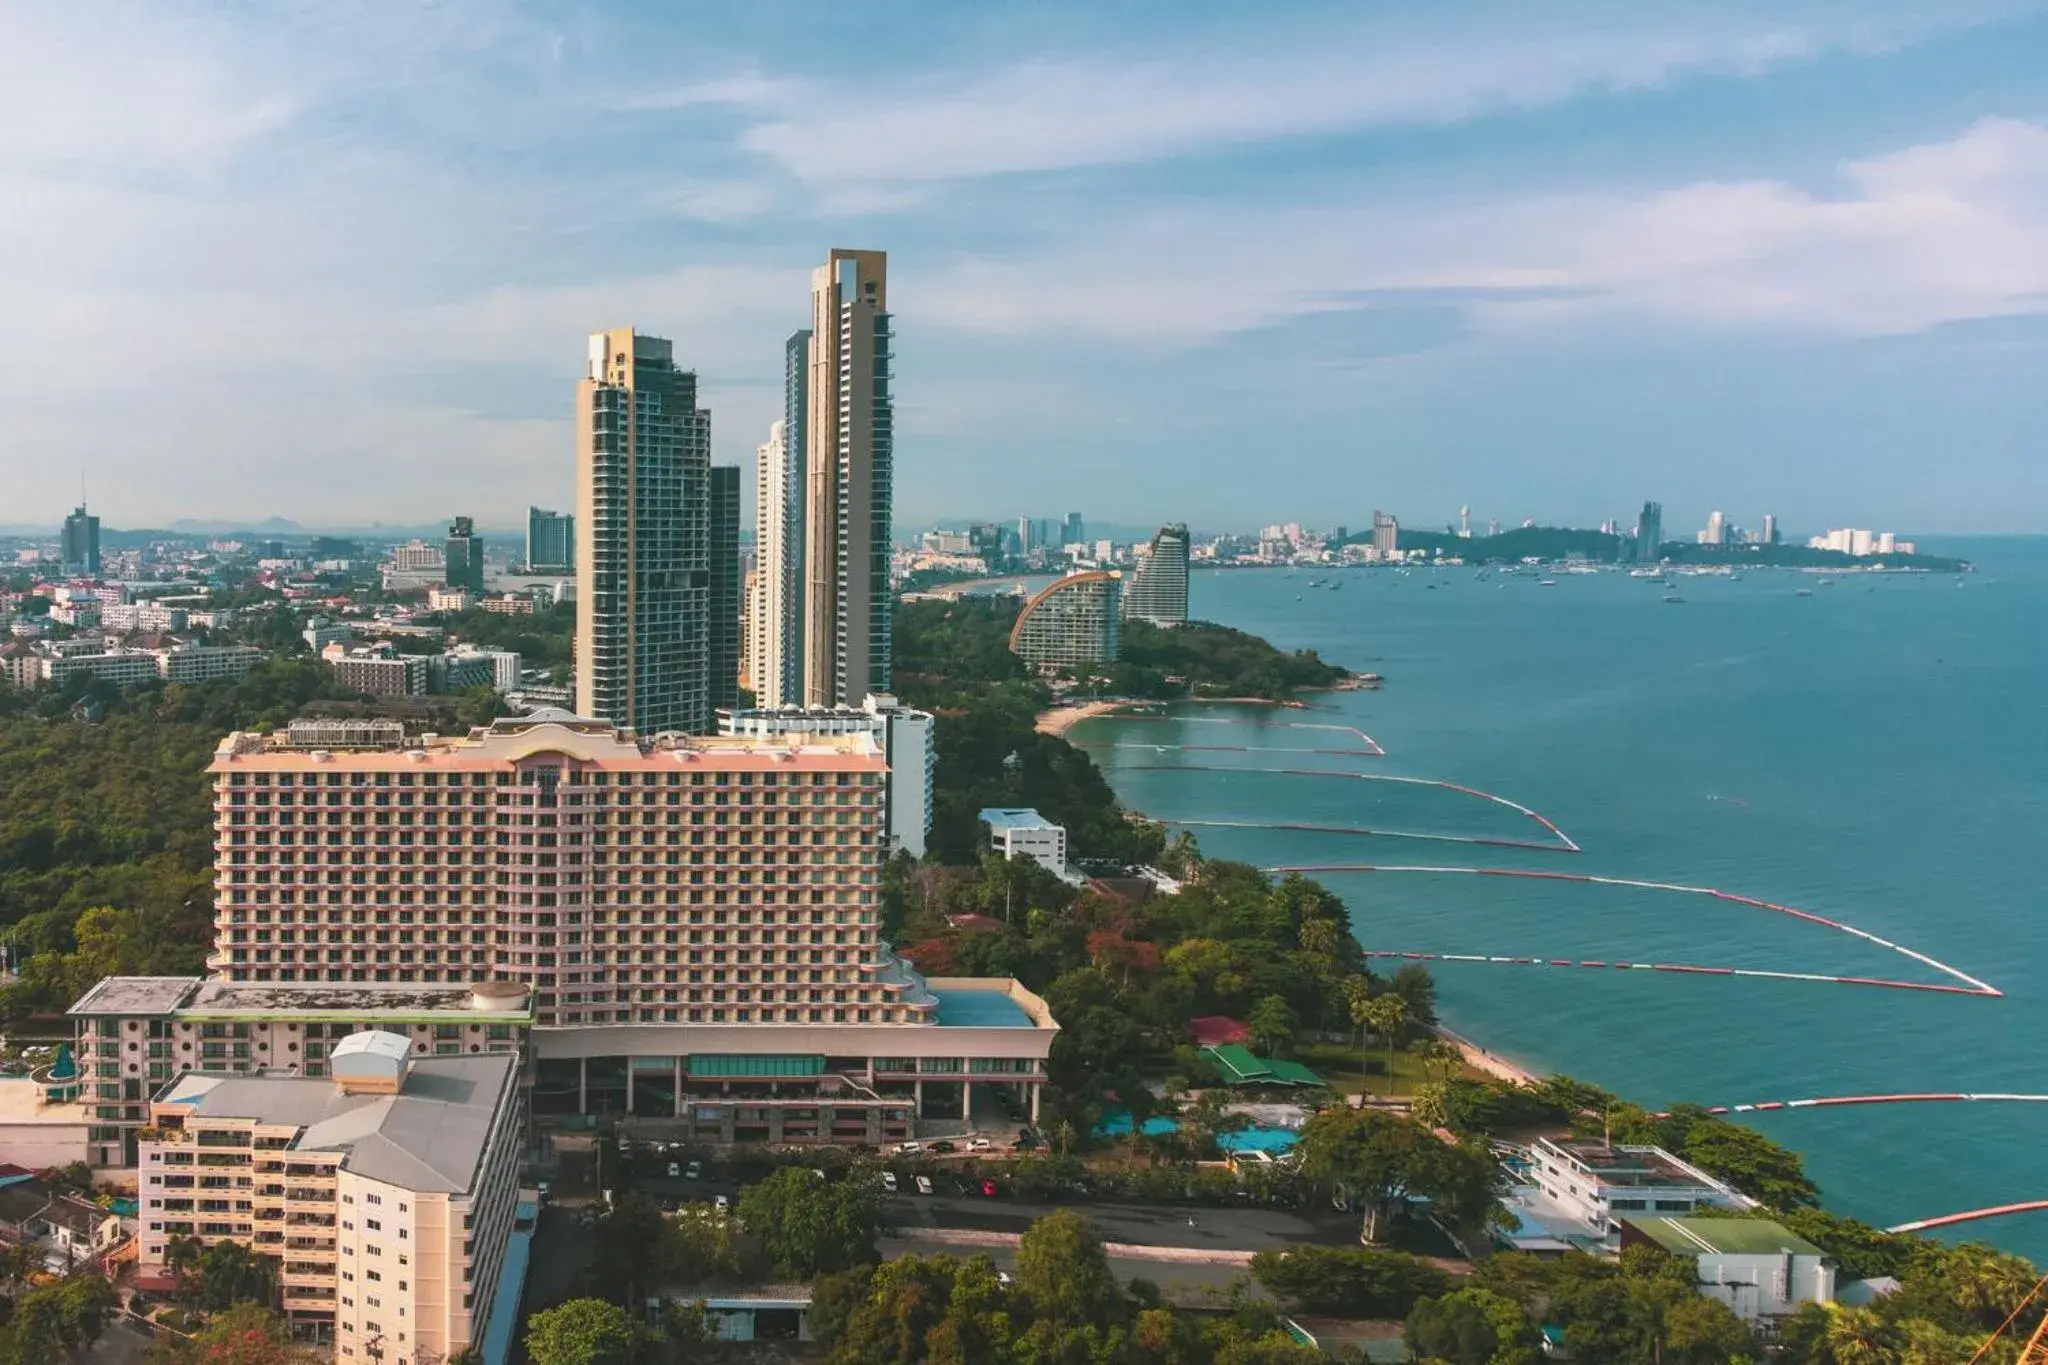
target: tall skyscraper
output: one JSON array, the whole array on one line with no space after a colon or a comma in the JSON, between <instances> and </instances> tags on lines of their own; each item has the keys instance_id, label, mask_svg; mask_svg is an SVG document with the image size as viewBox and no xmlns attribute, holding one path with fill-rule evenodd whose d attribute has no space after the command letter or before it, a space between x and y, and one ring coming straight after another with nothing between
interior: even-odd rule
<instances>
[{"instance_id":1,"label":"tall skyscraper","mask_svg":"<svg viewBox=\"0 0 2048 1365\"><path fill-rule=\"evenodd\" d=\"M577 560L577 710L583 715L650 735L662 731L708 732L713 726L708 665L710 621L709 508L710 413L698 407L696 374L676 367L670 341L622 328L590 335L587 373L577 392L578 519L584 542Z\"/></svg>"},{"instance_id":2,"label":"tall skyscraper","mask_svg":"<svg viewBox=\"0 0 2048 1365\"><path fill-rule=\"evenodd\" d=\"M1663 537L1661 522L1661 504L1655 501L1646 501L1640 513L1636 531L1634 559L1642 563L1654 563L1660 560Z\"/></svg>"},{"instance_id":3,"label":"tall skyscraper","mask_svg":"<svg viewBox=\"0 0 2048 1365\"><path fill-rule=\"evenodd\" d=\"M886 255L882 252L834 248L812 277L813 328L808 343L807 415L802 447L805 453L803 652L803 703L812 706L859 705L868 693L890 690L892 601L889 580L893 478L893 415L890 380L890 323L886 295Z\"/></svg>"},{"instance_id":4,"label":"tall skyscraper","mask_svg":"<svg viewBox=\"0 0 2048 1365\"><path fill-rule=\"evenodd\" d=\"M1393 558L1398 553L1398 520L1393 516L1375 509L1372 519L1373 545L1376 557L1383 560Z\"/></svg>"},{"instance_id":5,"label":"tall skyscraper","mask_svg":"<svg viewBox=\"0 0 2048 1365\"><path fill-rule=\"evenodd\" d=\"M712 710L737 706L742 632L741 567L739 540L740 502L740 468L735 465L712 465L709 472L709 634L707 654L708 688Z\"/></svg>"},{"instance_id":6,"label":"tall skyscraper","mask_svg":"<svg viewBox=\"0 0 2048 1365\"><path fill-rule=\"evenodd\" d=\"M445 543L444 562L444 584L450 588L462 589L481 594L484 590L484 540L475 534L473 518L459 515L450 525Z\"/></svg>"},{"instance_id":7,"label":"tall skyscraper","mask_svg":"<svg viewBox=\"0 0 2048 1365\"><path fill-rule=\"evenodd\" d=\"M1185 524L1170 524L1160 528L1151 540L1148 553L1138 566L1122 596L1122 614L1127 619L1141 619L1156 625L1169 626L1184 624L1188 618L1189 533Z\"/></svg>"},{"instance_id":8,"label":"tall skyscraper","mask_svg":"<svg viewBox=\"0 0 2048 1365\"><path fill-rule=\"evenodd\" d=\"M1069 512L1064 519L1061 545L1085 544L1085 527L1082 514L1078 512Z\"/></svg>"},{"instance_id":9,"label":"tall skyscraper","mask_svg":"<svg viewBox=\"0 0 2048 1365\"><path fill-rule=\"evenodd\" d=\"M64 574L97 576L102 570L100 543L100 519L87 513L86 504L82 502L63 522L60 546L61 567Z\"/></svg>"},{"instance_id":10,"label":"tall skyscraper","mask_svg":"<svg viewBox=\"0 0 2048 1365\"><path fill-rule=\"evenodd\" d=\"M530 506L527 531L526 564L529 572L574 572L574 515Z\"/></svg>"},{"instance_id":11,"label":"tall skyscraper","mask_svg":"<svg viewBox=\"0 0 2048 1365\"><path fill-rule=\"evenodd\" d=\"M1698 536L1698 543L1717 547L1726 543L1726 522L1723 512L1714 509L1710 514L1706 525Z\"/></svg>"},{"instance_id":12,"label":"tall skyscraper","mask_svg":"<svg viewBox=\"0 0 2048 1365\"><path fill-rule=\"evenodd\" d=\"M1777 545L1780 541L1780 535L1775 514L1765 513L1762 520L1761 543L1765 545Z\"/></svg>"},{"instance_id":13,"label":"tall skyscraper","mask_svg":"<svg viewBox=\"0 0 2048 1365\"><path fill-rule=\"evenodd\" d=\"M804 670L807 484L804 433L808 428L809 348L812 332L806 328L791 335L785 342L785 417L771 427L769 441L757 449L756 532L757 583L749 622L750 680L759 706L803 705L805 694Z\"/></svg>"}]
</instances>

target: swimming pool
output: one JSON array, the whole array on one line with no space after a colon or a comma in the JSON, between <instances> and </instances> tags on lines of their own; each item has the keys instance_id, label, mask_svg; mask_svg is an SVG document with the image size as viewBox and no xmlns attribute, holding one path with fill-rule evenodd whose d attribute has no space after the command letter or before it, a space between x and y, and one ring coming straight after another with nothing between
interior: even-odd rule
<instances>
[{"instance_id":1,"label":"swimming pool","mask_svg":"<svg viewBox=\"0 0 2048 1365\"><path fill-rule=\"evenodd\" d=\"M1256 1150L1275 1155L1290 1150L1298 1143L1299 1134L1293 1130L1265 1125L1253 1125L1246 1128L1218 1134L1217 1146L1227 1153ZM1133 1130L1132 1116L1125 1110L1106 1115L1094 1130L1096 1136L1113 1138L1129 1135ZM1177 1120L1167 1117L1152 1117L1143 1123L1140 1130L1147 1136L1159 1136L1178 1131L1180 1126Z\"/></svg>"}]
</instances>

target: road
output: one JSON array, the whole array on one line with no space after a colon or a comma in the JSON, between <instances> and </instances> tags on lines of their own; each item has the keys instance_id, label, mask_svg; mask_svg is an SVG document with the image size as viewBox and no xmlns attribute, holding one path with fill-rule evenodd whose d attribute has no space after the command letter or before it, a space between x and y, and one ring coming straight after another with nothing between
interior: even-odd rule
<instances>
[{"instance_id":1,"label":"road","mask_svg":"<svg viewBox=\"0 0 2048 1365\"><path fill-rule=\"evenodd\" d=\"M1209 1208L1124 1204L1055 1205L968 1196L940 1195L932 1197L901 1196L884 1201L883 1221L905 1238L913 1238L919 1226L1021 1234L1034 1222L1064 1207L1086 1216L1106 1242L1204 1249L1258 1250L1313 1245L1354 1245L1358 1229L1354 1216L1336 1211L1312 1215L1291 1210L1252 1206Z\"/></svg>"}]
</instances>

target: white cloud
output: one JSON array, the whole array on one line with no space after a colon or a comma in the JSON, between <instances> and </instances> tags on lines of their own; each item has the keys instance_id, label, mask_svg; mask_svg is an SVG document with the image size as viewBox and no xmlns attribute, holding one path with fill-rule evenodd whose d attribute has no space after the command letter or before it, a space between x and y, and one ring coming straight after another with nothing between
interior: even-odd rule
<instances>
[{"instance_id":1,"label":"white cloud","mask_svg":"<svg viewBox=\"0 0 2048 1365\"><path fill-rule=\"evenodd\" d=\"M1654 5L1620 9L1495 6L1476 12L1434 11L1428 31L1389 17L1322 32L1249 37L1233 51L1181 56L1039 58L973 76L890 82L911 92L878 98L872 78L769 90L749 82L747 93L787 107L744 133L741 142L809 183L914 182L1128 163L1280 138L1391 125L1446 123L1598 93L1654 88L1692 77L1751 74L1835 51L1877 52L1913 42L1931 30L1981 22L2014 6L1957 1L1934 20L1883 5L1809 7L1799 16L1778 7L1723 5L1679 16ZM1270 31L1274 16L1261 11L1258 23Z\"/></svg>"},{"instance_id":2,"label":"white cloud","mask_svg":"<svg viewBox=\"0 0 2048 1365\"><path fill-rule=\"evenodd\" d=\"M1528 326L1620 309L1702 323L1791 326L1867 335L1915 331L1957 320L2048 311L2048 130L2013 120L1986 119L1950 140L1844 165L1844 192L1830 195L1775 181L1693 184L1647 195L1534 199L1435 209L1412 205L1276 212L1159 211L1030 259L969 258L931 279L900 283L901 308L964 330L1007 332L1062 329L1167 346L1193 344L1296 316L1357 306L1360 293L1451 294L1489 326Z\"/></svg>"}]
</instances>

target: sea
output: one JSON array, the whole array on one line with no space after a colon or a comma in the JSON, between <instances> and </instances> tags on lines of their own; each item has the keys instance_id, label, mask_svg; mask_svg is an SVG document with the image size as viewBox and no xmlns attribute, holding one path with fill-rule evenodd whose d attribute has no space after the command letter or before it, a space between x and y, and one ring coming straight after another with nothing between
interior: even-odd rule
<instances>
[{"instance_id":1,"label":"sea","mask_svg":"<svg viewBox=\"0 0 2048 1365\"><path fill-rule=\"evenodd\" d=\"M1715 889L1846 923L1990 984L1999 998L1792 979L1482 962L1433 964L1446 1023L1525 1067L1586 1078L1648 1107L1683 1101L1712 1105L1879 1093L2048 1093L2048 538L1972 538L1922 547L1972 560L1968 575L1749 570L1735 577L1634 578L1623 572L1259 568L1195 573L1191 613L1385 678L1381 690L1312 694L1308 710L1190 704L1161 719L1100 718L1075 726L1124 802L1158 819L1190 822L1206 854L1262 865L1523 869ZM1740 901L1642 887L1423 871L1316 872L1348 904L1356 937L1371 950L1717 966L1955 985L1959 979L1866 939ZM1974 1101L1788 1110L1740 1118L1802 1154L1828 1208L1881 1225L2048 1197L2048 1103ZM1992 1242L2048 1264L2048 1212L1981 1220L1939 1235ZM1397 837L1409 833L1550 844L1538 849ZM1479 794L1502 796L1549 821L1582 851L1566 852L1537 819ZM1282 823L1378 830L1381 835L1271 828ZM1426 779L1451 786L1357 780L1350 773Z\"/></svg>"}]
</instances>

